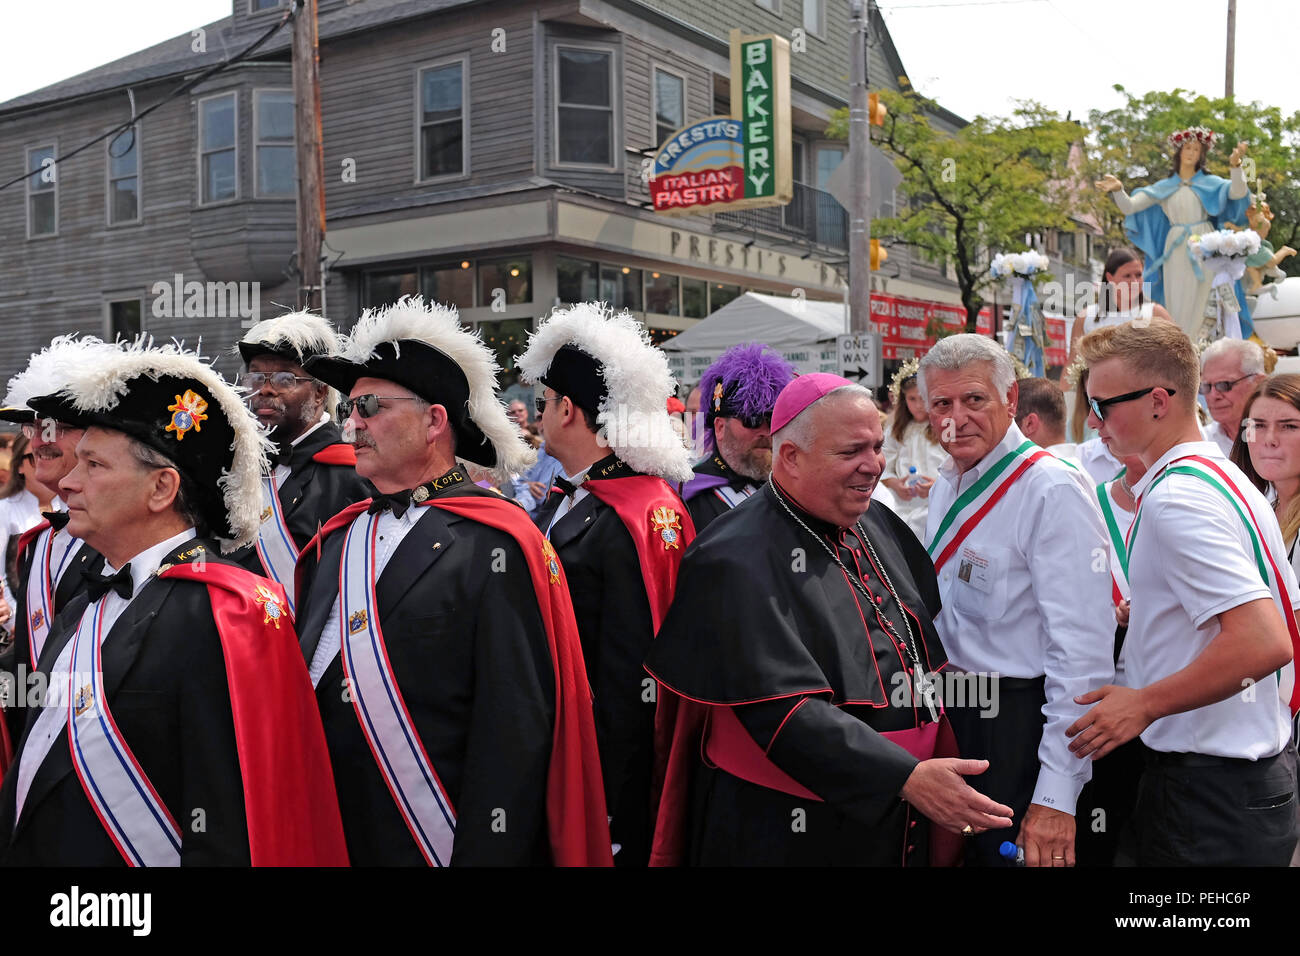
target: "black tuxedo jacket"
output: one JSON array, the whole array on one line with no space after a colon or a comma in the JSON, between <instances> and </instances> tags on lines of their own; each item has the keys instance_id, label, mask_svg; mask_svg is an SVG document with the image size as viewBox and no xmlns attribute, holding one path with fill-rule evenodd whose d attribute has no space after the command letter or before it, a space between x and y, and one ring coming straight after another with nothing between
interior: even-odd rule
<instances>
[{"instance_id":1,"label":"black tuxedo jacket","mask_svg":"<svg viewBox=\"0 0 1300 956\"><path fill-rule=\"evenodd\" d=\"M519 546L511 535L432 507L421 507L421 517L393 553L377 583L378 614L390 663L416 730L458 817L452 865L543 864L550 862L545 796L555 714L554 669L532 581ZM424 865L424 860L393 799L363 734L337 652L316 686L350 857L353 865ZM309 667L339 590L339 573L346 528L326 536L317 562L314 547L300 559L305 577L297 615L299 637ZM465 482L434 495L496 495Z\"/></svg>"},{"instance_id":2,"label":"black tuxedo jacket","mask_svg":"<svg viewBox=\"0 0 1300 956\"><path fill-rule=\"evenodd\" d=\"M565 569L594 700L594 716L613 842L621 847L614 859L617 866L644 866L648 862L653 822L650 817L655 698L642 665L655 636L651 612L634 540L616 511L589 493L558 521L548 535ZM534 517L544 534L562 496L553 492Z\"/></svg>"},{"instance_id":3,"label":"black tuxedo jacket","mask_svg":"<svg viewBox=\"0 0 1300 956\"><path fill-rule=\"evenodd\" d=\"M116 725L182 832L181 862L185 865L249 865L250 860L241 777L222 648L206 586L198 582L153 578L141 588L104 638L102 648L104 687ZM15 790L26 737L0 791L0 865L121 866L126 865L96 815L73 769L65 724L35 774L20 817L15 821ZM46 675L73 634L89 601L83 592L68 605L47 641L37 666ZM195 537L175 550L166 561L175 564L189 562L201 554L206 562L224 562L213 543ZM26 725L29 736L39 712L32 708Z\"/></svg>"}]
</instances>

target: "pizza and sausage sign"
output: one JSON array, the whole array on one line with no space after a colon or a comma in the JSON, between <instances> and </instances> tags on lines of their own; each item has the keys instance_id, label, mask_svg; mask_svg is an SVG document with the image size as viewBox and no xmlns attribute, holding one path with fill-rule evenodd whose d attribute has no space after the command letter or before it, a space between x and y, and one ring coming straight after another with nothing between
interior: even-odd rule
<instances>
[{"instance_id":1,"label":"pizza and sausage sign","mask_svg":"<svg viewBox=\"0 0 1300 956\"><path fill-rule=\"evenodd\" d=\"M785 39L777 35L742 36L739 31L731 31L731 116L712 116L680 129L658 149L649 185L654 211L670 214L783 205L792 199L789 46Z\"/></svg>"}]
</instances>

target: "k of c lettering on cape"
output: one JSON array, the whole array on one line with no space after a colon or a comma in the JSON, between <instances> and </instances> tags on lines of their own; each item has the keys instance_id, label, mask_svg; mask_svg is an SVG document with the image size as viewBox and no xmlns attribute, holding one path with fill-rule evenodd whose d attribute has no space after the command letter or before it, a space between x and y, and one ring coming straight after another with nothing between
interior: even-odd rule
<instances>
[{"instance_id":1,"label":"k of c lettering on cape","mask_svg":"<svg viewBox=\"0 0 1300 956\"><path fill-rule=\"evenodd\" d=\"M151 931L151 894L147 892L119 892L83 893L75 883L68 893L56 893L51 896L50 926L55 927L114 927L131 928L133 936L148 936Z\"/></svg>"}]
</instances>

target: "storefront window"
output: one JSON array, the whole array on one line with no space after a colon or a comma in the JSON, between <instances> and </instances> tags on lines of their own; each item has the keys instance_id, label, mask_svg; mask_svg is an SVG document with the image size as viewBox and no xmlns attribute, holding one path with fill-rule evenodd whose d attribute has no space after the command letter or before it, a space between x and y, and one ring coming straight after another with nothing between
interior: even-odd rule
<instances>
[{"instance_id":1,"label":"storefront window","mask_svg":"<svg viewBox=\"0 0 1300 956\"><path fill-rule=\"evenodd\" d=\"M417 273L413 271L394 271L390 272L373 272L366 275L364 307L374 308L392 304L405 295L412 295L419 292Z\"/></svg>"},{"instance_id":2,"label":"storefront window","mask_svg":"<svg viewBox=\"0 0 1300 956\"><path fill-rule=\"evenodd\" d=\"M427 300L442 304L466 309L474 307L474 271L471 263L467 259L428 267L422 269L422 280L423 294Z\"/></svg>"},{"instance_id":3,"label":"storefront window","mask_svg":"<svg viewBox=\"0 0 1300 956\"><path fill-rule=\"evenodd\" d=\"M504 391L519 383L519 374L516 364L518 356L526 349L528 336L532 328L532 319L524 318L479 322L478 327L482 339L494 353L496 360L502 371L499 381L499 388Z\"/></svg>"},{"instance_id":4,"label":"storefront window","mask_svg":"<svg viewBox=\"0 0 1300 956\"><path fill-rule=\"evenodd\" d=\"M559 256L556 260L557 280L557 297L564 303L571 304L596 300L599 296L599 267L597 263Z\"/></svg>"},{"instance_id":5,"label":"storefront window","mask_svg":"<svg viewBox=\"0 0 1300 956\"><path fill-rule=\"evenodd\" d=\"M705 280L683 277L681 281L682 293L682 313L685 318L704 319L708 313L707 303L708 285Z\"/></svg>"},{"instance_id":6,"label":"storefront window","mask_svg":"<svg viewBox=\"0 0 1300 956\"><path fill-rule=\"evenodd\" d=\"M678 305L680 277L651 271L645 278L645 312L677 316L681 313Z\"/></svg>"},{"instance_id":7,"label":"storefront window","mask_svg":"<svg viewBox=\"0 0 1300 956\"><path fill-rule=\"evenodd\" d=\"M711 283L709 288L710 300L710 314L716 311L731 302L741 294L741 286L718 283Z\"/></svg>"},{"instance_id":8,"label":"storefront window","mask_svg":"<svg viewBox=\"0 0 1300 956\"><path fill-rule=\"evenodd\" d=\"M600 298L611 306L615 310L641 311L641 288L642 274L641 270L628 267L610 266L602 266L600 272Z\"/></svg>"},{"instance_id":9,"label":"storefront window","mask_svg":"<svg viewBox=\"0 0 1300 956\"><path fill-rule=\"evenodd\" d=\"M498 299L497 289L504 290L504 305L524 304L532 302L531 279L531 257L525 256L521 258L482 260L478 263L479 281L479 302L485 306L492 306Z\"/></svg>"}]
</instances>

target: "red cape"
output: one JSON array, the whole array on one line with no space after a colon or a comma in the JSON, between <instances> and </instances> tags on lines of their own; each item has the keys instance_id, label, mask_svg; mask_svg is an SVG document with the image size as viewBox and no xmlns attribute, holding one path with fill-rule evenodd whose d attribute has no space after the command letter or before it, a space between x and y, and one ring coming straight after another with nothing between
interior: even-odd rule
<instances>
[{"instance_id":1,"label":"red cape","mask_svg":"<svg viewBox=\"0 0 1300 956\"><path fill-rule=\"evenodd\" d=\"M547 798L548 831L554 864L560 866L613 866L612 851L591 703L591 694L567 582L558 559L549 567L545 540L523 510L502 498L474 497L437 498L424 503L510 534L520 546L528 566L548 640L554 671L556 714L548 773ZM332 518L302 551L302 556L319 549L320 542L367 510L371 499L353 504ZM299 589L302 585L302 557L297 568Z\"/></svg>"},{"instance_id":2,"label":"red cape","mask_svg":"<svg viewBox=\"0 0 1300 956\"><path fill-rule=\"evenodd\" d=\"M212 563L204 565L177 564L157 576L206 583L224 654L244 795L251 863L255 866L347 866L348 859L335 787L318 706L288 612L282 586L234 565ZM278 624L268 619L262 603L255 600L259 586L271 591L281 610Z\"/></svg>"},{"instance_id":3,"label":"red cape","mask_svg":"<svg viewBox=\"0 0 1300 956\"><path fill-rule=\"evenodd\" d=\"M345 443L335 443L324 448L312 456L312 461L328 465L350 466L355 467L356 463L355 449L353 445Z\"/></svg>"},{"instance_id":4,"label":"red cape","mask_svg":"<svg viewBox=\"0 0 1300 956\"><path fill-rule=\"evenodd\" d=\"M645 475L634 475L620 478L589 480L582 485L590 493L614 509L633 538L639 559L655 632L659 629L672 601L683 553L696 536L693 522L680 497L663 478ZM680 753L679 735L688 732L688 725L697 726L696 720L688 715L679 718L683 700L660 685L656 687L656 704L654 728L654 768L651 788L652 818L659 816L661 796L669 783L684 790L685 780L680 771L673 773L669 762L676 748ZM662 522L654 513L662 508L670 510L680 521L675 548L663 538Z\"/></svg>"}]
</instances>

